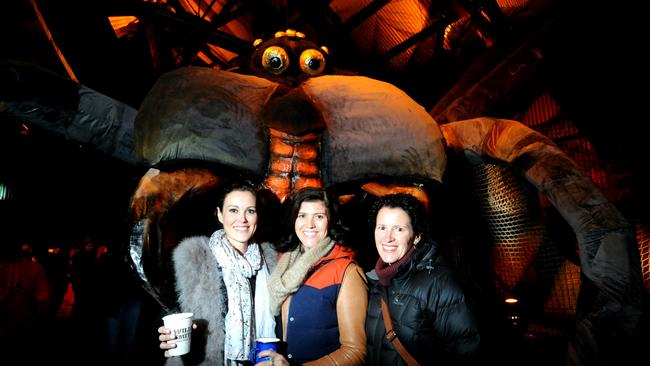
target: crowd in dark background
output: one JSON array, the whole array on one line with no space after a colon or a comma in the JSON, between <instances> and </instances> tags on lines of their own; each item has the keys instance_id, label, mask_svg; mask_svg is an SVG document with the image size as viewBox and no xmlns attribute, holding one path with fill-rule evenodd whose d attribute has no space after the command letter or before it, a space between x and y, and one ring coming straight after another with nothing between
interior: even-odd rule
<instances>
[{"instance_id":1,"label":"crowd in dark background","mask_svg":"<svg viewBox=\"0 0 650 366\"><path fill-rule=\"evenodd\" d=\"M123 228L128 209L128 201L139 170L103 156L80 145L62 138L51 138L16 121L0 118L0 183L4 192L0 202L0 229L3 233L0 243L2 258L0 265L0 343L20 354L20 365L50 363L94 365L99 364L155 364L162 355L158 351L154 332L157 325L159 310L147 311L148 301L123 258ZM140 314L150 314L156 319L145 325L146 334L138 334ZM144 347L135 347L139 342L152 342ZM46 297L46 310L42 309L42 297ZM15 318L19 312L26 320ZM20 247L32 249L22 251Z\"/></svg>"},{"instance_id":2,"label":"crowd in dark background","mask_svg":"<svg viewBox=\"0 0 650 366\"><path fill-rule=\"evenodd\" d=\"M57 247L36 250L26 241L15 238L7 239L1 247L0 274L0 345L13 352L21 365L34 365L46 363L73 365L149 365L162 363L162 353L158 351L154 330L159 320L155 308L149 309L151 305L136 279L117 250L103 243L99 244L88 238L68 249Z\"/></svg>"}]
</instances>

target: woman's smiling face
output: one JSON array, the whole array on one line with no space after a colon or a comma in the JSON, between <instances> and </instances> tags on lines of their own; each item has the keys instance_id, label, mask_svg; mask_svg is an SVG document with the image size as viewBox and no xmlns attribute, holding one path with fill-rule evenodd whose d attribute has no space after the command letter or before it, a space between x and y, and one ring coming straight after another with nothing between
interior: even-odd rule
<instances>
[{"instance_id":1,"label":"woman's smiling face","mask_svg":"<svg viewBox=\"0 0 650 366\"><path fill-rule=\"evenodd\" d=\"M311 249L327 237L329 225L329 215L327 207L323 201L306 201L301 203L295 223L295 231L300 241L306 249Z\"/></svg>"},{"instance_id":2,"label":"woman's smiling face","mask_svg":"<svg viewBox=\"0 0 650 366\"><path fill-rule=\"evenodd\" d=\"M237 243L247 245L256 229L258 218L256 206L256 197L250 191L232 191L225 196L223 207L218 209L218 219L223 225L226 236L231 243L237 247Z\"/></svg>"},{"instance_id":3,"label":"woman's smiling face","mask_svg":"<svg viewBox=\"0 0 650 366\"><path fill-rule=\"evenodd\" d=\"M401 259L414 243L418 240L415 236L409 215L402 208L383 207L378 212L374 234L377 251L382 260L386 263L393 263Z\"/></svg>"}]
</instances>

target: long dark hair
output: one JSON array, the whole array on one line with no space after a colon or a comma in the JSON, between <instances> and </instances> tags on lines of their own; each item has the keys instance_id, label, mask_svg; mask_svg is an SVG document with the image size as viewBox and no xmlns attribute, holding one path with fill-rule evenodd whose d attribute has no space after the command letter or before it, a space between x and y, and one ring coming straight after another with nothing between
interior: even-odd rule
<instances>
[{"instance_id":1,"label":"long dark hair","mask_svg":"<svg viewBox=\"0 0 650 366\"><path fill-rule=\"evenodd\" d=\"M291 251L295 249L301 244L295 232L295 222L298 216L300 208L303 202L324 202L328 212L328 219L329 223L328 236L337 242L338 244L345 245L345 238L347 230L340 222L337 215L338 205L329 198L325 190L320 188L306 187L298 191L291 200L285 210L284 223L284 236L275 246L277 251L282 252Z\"/></svg>"}]
</instances>

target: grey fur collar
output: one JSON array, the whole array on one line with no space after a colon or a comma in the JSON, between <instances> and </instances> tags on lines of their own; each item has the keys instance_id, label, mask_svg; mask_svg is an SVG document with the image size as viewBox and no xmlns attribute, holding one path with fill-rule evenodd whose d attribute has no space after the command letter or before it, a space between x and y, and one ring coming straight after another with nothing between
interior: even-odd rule
<instances>
[{"instance_id":1,"label":"grey fur collar","mask_svg":"<svg viewBox=\"0 0 650 366\"><path fill-rule=\"evenodd\" d=\"M208 236L197 236L184 239L173 252L173 260L176 282L176 290L181 311L194 312L194 319L198 326L192 335L192 349L189 355L178 357L172 357L167 360L166 366L187 365L216 366L223 364L224 340L225 333L224 324L224 319L227 312L227 291L223 281L222 272L208 245L209 240ZM269 243L261 243L261 247L265 261L271 272L277 264L277 253Z\"/></svg>"}]
</instances>

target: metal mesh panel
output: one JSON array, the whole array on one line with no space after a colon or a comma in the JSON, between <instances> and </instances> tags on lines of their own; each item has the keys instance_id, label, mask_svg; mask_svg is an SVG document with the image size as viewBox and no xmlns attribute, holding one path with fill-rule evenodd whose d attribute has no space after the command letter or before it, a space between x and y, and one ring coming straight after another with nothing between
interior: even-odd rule
<instances>
[{"instance_id":1,"label":"metal mesh panel","mask_svg":"<svg viewBox=\"0 0 650 366\"><path fill-rule=\"evenodd\" d=\"M519 293L520 299L526 306L543 309L544 314L564 316L574 316L580 282L579 267L566 259L548 235L548 230L539 213L539 204L524 184L523 180L505 168L494 164L475 165L474 170L481 213L486 221L488 231L494 243L490 258L495 278L497 291L505 295ZM576 239L569 237L559 245L573 246Z\"/></svg>"},{"instance_id":2,"label":"metal mesh panel","mask_svg":"<svg viewBox=\"0 0 650 366\"><path fill-rule=\"evenodd\" d=\"M474 168L482 214L486 220L494 245L491 261L498 283L497 288L503 291L512 291L517 284L523 279L524 275L540 245L544 234L543 227L531 219L529 203L520 197L525 197L520 186L512 174L506 175L505 171L493 165L486 165L479 165Z\"/></svg>"}]
</instances>

